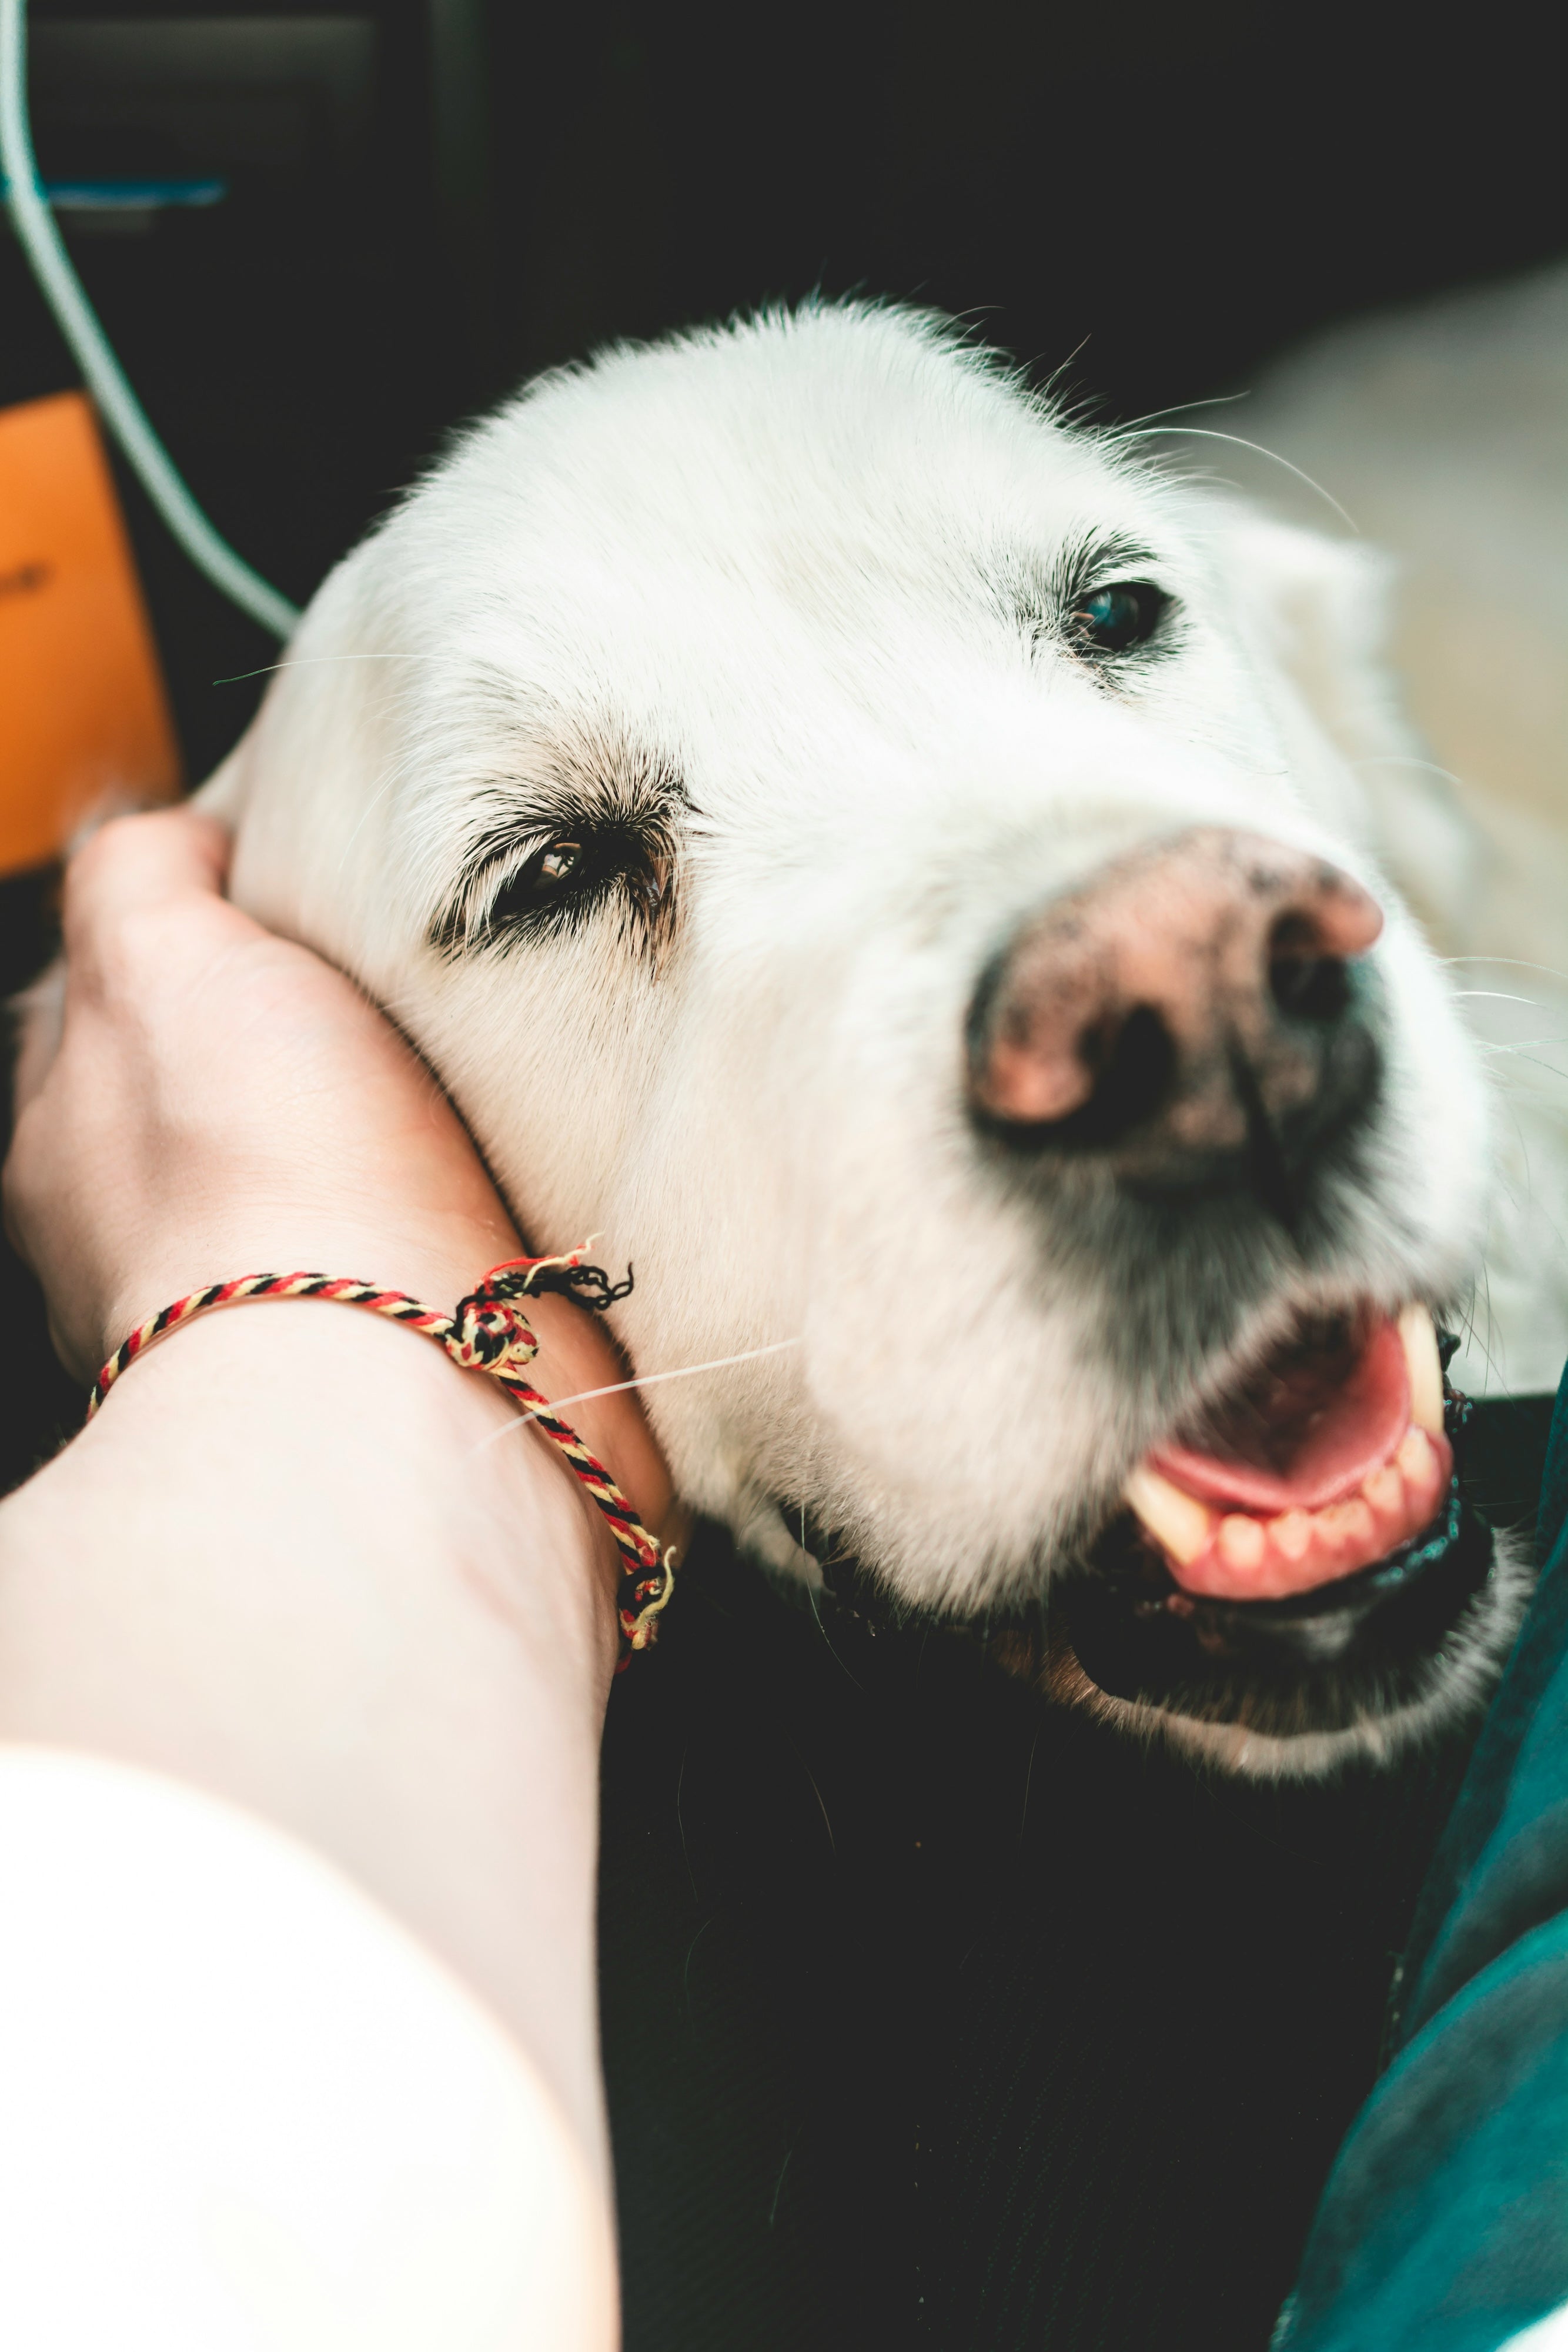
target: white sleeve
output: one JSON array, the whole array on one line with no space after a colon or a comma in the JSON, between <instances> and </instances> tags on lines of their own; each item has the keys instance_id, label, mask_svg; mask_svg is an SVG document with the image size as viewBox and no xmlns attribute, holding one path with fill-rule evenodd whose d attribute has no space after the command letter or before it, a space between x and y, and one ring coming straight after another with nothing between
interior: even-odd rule
<instances>
[{"instance_id":1,"label":"white sleeve","mask_svg":"<svg viewBox=\"0 0 1568 2352\"><path fill-rule=\"evenodd\" d=\"M1568 2352L1568 2304L1560 2306L1523 2331L1509 2338L1501 2352Z\"/></svg>"},{"instance_id":2,"label":"white sleeve","mask_svg":"<svg viewBox=\"0 0 1568 2352\"><path fill-rule=\"evenodd\" d=\"M523 2053L438 1962L324 1861L248 1815L153 1775L62 1752L0 1748L0 2343L46 2352L610 2352L618 2338L613 2252L604 2201L549 2093Z\"/></svg>"}]
</instances>

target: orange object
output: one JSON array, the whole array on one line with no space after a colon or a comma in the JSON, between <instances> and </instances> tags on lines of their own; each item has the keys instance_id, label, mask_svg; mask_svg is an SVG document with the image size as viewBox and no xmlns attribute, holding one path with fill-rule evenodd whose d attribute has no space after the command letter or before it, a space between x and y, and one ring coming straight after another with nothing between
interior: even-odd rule
<instances>
[{"instance_id":1,"label":"orange object","mask_svg":"<svg viewBox=\"0 0 1568 2352\"><path fill-rule=\"evenodd\" d=\"M99 805L172 798L180 789L180 761L154 643L110 474L88 397L73 391L0 411L0 874L38 864L58 855L82 820Z\"/></svg>"}]
</instances>

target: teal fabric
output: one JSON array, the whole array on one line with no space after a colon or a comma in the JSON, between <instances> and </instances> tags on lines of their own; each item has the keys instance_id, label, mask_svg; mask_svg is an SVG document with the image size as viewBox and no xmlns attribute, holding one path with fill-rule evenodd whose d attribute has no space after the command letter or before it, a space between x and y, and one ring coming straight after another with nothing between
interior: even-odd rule
<instances>
[{"instance_id":1,"label":"teal fabric","mask_svg":"<svg viewBox=\"0 0 1568 2352\"><path fill-rule=\"evenodd\" d=\"M1539 1553L1547 1565L1427 1882L1390 2014L1391 2062L1346 2139L1318 2210L1298 2282L1275 2340L1285 2352L1491 2352L1568 2299L1568 1373L1554 1414L1542 1498Z\"/></svg>"}]
</instances>

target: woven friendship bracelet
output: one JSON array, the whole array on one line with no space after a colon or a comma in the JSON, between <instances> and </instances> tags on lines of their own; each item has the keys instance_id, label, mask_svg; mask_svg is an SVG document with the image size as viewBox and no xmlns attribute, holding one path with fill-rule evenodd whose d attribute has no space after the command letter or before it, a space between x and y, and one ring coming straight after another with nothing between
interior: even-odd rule
<instances>
[{"instance_id":1,"label":"woven friendship bracelet","mask_svg":"<svg viewBox=\"0 0 1568 2352\"><path fill-rule=\"evenodd\" d=\"M134 1330L102 1369L91 1394L87 1418L90 1420L117 1380L152 1343L204 1312L255 1300L311 1297L353 1306L404 1324L440 1343L458 1367L489 1373L558 1447L608 1525L632 1584L628 1602L617 1611L624 1650L620 1665L656 1639L658 1617L672 1598L674 1550L661 1550L604 1466L523 1375L538 1352L538 1341L517 1302L526 1296L552 1292L601 1312L631 1289L631 1277L614 1286L602 1269L584 1264L581 1250L562 1256L517 1259L494 1267L450 1315L431 1309L405 1294L361 1282L306 1272L253 1275L206 1286L172 1303Z\"/></svg>"}]
</instances>

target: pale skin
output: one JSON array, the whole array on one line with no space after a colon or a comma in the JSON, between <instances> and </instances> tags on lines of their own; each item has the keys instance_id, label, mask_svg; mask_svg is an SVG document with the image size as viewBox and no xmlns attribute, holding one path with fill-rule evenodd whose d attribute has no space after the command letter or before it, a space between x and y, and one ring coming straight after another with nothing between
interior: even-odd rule
<instances>
[{"instance_id":1,"label":"pale skin","mask_svg":"<svg viewBox=\"0 0 1568 2352\"><path fill-rule=\"evenodd\" d=\"M323 1855L425 1944L501 2021L551 2088L607 2201L608 2172L594 1998L593 1917L599 1738L614 1659L620 1567L602 1524L558 1456L486 1377L458 1370L433 1343L345 1307L291 1301L232 1307L179 1331L136 1362L84 1433L0 1508L0 1740L88 1752L156 1770L247 1810ZM523 1244L463 1129L423 1065L347 980L302 949L271 937L222 898L227 838L209 818L176 811L115 821L72 862L64 902L68 977L58 1050L40 1033L23 1055L20 1115L5 1182L8 1226L44 1284L59 1352L85 1381L141 1318L197 1286L247 1272L305 1268L375 1279L444 1308ZM631 1397L576 1404L570 1417L655 1530L673 1535L668 1475ZM560 1398L625 1377L612 1346L586 1313L549 1298L538 1304L537 1385Z\"/></svg>"}]
</instances>

